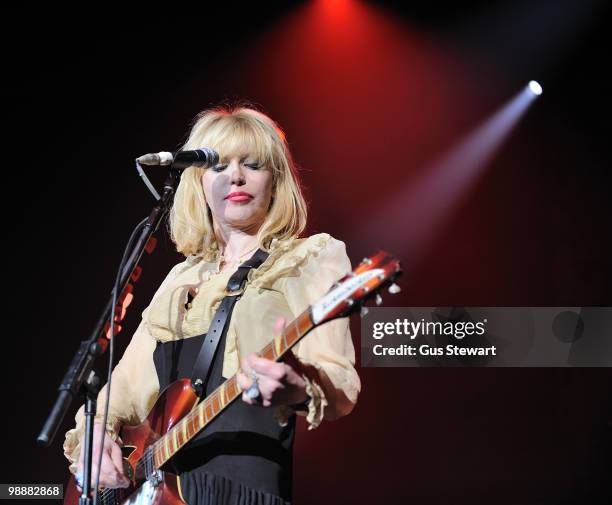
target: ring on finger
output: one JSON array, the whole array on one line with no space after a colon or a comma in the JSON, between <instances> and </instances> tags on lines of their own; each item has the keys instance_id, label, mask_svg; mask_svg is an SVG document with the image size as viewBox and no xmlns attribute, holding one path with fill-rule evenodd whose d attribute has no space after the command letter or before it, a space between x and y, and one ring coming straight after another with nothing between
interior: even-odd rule
<instances>
[{"instance_id":1,"label":"ring on finger","mask_svg":"<svg viewBox=\"0 0 612 505\"><path fill-rule=\"evenodd\" d=\"M258 382L258 376L255 371L251 371L251 375L253 382L251 386L245 392L248 398L254 401L259 401L261 398L261 393L259 389Z\"/></svg>"}]
</instances>

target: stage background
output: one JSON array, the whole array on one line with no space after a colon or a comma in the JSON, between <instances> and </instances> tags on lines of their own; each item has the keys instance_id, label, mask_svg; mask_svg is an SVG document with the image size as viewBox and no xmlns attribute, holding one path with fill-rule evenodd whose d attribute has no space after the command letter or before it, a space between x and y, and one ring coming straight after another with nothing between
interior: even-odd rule
<instances>
[{"instance_id":1,"label":"stage background","mask_svg":"<svg viewBox=\"0 0 612 505\"><path fill-rule=\"evenodd\" d=\"M18 29L2 34L3 50L4 194L5 320L1 364L4 392L2 483L59 483L67 480L67 467L60 448L73 417L67 417L51 449L37 448L35 438L55 397L55 391L80 340L87 336L108 297L117 264L131 229L155 203L136 174L132 159L147 152L177 149L197 112L223 100L245 99L258 104L283 126L300 169L311 211L309 233L325 231L346 242L353 264L399 236L411 237L401 213L381 216L373 239L359 240L367 219L395 199L435 159L501 107L532 78L540 80L545 90L446 220L416 263L406 250L393 250L411 270L402 280L402 296L384 302L398 306L565 306L612 305L611 177L609 146L610 89L607 14L598 2L479 2L462 5L429 1L427 7L407 7L387 2L270 2L248 7L230 1L223 7L178 15L160 11L127 22L120 13L7 10L5 22ZM359 369L364 389L352 415L308 433L301 421L295 447L295 503L527 504L610 504L612 406L609 369ZM117 345L121 353L157 285L179 259L166 233L160 231L157 252L142 261L143 273ZM359 347L359 321L352 322L355 347ZM557 38L560 25L572 27L578 27Z\"/></svg>"}]
</instances>

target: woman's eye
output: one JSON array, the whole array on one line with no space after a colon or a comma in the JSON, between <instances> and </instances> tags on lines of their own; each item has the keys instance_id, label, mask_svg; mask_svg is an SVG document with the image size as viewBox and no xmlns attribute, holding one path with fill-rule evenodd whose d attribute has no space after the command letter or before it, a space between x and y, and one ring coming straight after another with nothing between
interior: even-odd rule
<instances>
[{"instance_id":1,"label":"woman's eye","mask_svg":"<svg viewBox=\"0 0 612 505\"><path fill-rule=\"evenodd\" d=\"M210 168L215 172L221 172L225 170L228 166L227 164L221 164ZM254 170L258 170L261 166L257 163L244 163L244 166Z\"/></svg>"}]
</instances>

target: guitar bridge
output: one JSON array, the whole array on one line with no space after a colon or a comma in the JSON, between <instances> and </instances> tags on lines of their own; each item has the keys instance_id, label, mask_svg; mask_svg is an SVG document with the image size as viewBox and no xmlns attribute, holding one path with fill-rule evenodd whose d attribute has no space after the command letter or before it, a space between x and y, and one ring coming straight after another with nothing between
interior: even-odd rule
<instances>
[{"instance_id":1,"label":"guitar bridge","mask_svg":"<svg viewBox=\"0 0 612 505\"><path fill-rule=\"evenodd\" d=\"M155 470L154 472L149 475L147 480L151 483L153 487L158 487L161 483L163 480L163 472L159 470Z\"/></svg>"}]
</instances>

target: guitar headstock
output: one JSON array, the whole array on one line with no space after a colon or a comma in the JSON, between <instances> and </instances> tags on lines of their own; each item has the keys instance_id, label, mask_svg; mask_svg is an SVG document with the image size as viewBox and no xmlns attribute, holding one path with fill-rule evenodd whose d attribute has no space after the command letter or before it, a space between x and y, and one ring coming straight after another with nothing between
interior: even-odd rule
<instances>
[{"instance_id":1,"label":"guitar headstock","mask_svg":"<svg viewBox=\"0 0 612 505\"><path fill-rule=\"evenodd\" d=\"M339 317L346 317L358 309L367 310L364 305L368 299L375 298L377 306L383 303L379 292L387 286L390 294L397 294L401 288L394 282L401 274L400 261L384 251L380 251L371 257L363 259L361 263L351 272L336 282L325 296L311 306L311 316L313 323L317 325Z\"/></svg>"}]
</instances>

